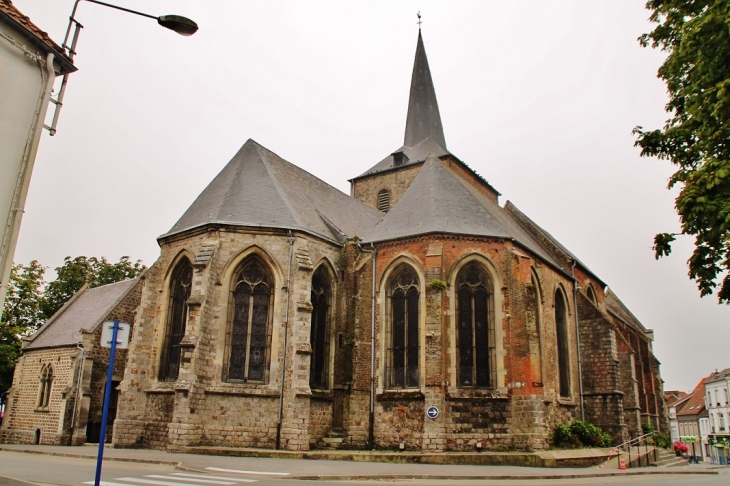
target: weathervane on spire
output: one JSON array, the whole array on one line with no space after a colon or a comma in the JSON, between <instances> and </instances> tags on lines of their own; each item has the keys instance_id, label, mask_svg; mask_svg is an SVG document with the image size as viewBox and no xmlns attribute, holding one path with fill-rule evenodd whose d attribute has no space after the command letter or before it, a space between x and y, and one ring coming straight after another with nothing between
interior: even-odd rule
<instances>
[{"instance_id":1,"label":"weathervane on spire","mask_svg":"<svg viewBox=\"0 0 730 486\"><path fill-rule=\"evenodd\" d=\"M418 11L417 14L418 20L417 25L418 23L419 32L421 29L421 25L422 23L420 11Z\"/></svg>"}]
</instances>

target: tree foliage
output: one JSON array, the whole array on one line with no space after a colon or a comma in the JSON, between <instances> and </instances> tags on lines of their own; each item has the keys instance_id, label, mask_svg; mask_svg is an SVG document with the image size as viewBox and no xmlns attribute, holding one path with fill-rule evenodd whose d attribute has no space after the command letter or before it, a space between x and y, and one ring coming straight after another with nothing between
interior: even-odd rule
<instances>
[{"instance_id":1,"label":"tree foliage","mask_svg":"<svg viewBox=\"0 0 730 486\"><path fill-rule=\"evenodd\" d=\"M42 309L45 316L50 317L76 292L87 282L91 288L135 277L141 273L145 268L141 261L131 262L128 256L124 256L116 263L112 263L103 258L79 256L75 258L66 257L62 266L55 269L58 278L48 284L45 290Z\"/></svg>"},{"instance_id":2,"label":"tree foliage","mask_svg":"<svg viewBox=\"0 0 730 486\"><path fill-rule=\"evenodd\" d=\"M6 300L0 323L0 391L8 389L12 383L13 373L15 363L20 355L21 339L35 332L44 322L44 316L40 306L43 301L43 277L46 269L35 260L26 266L19 264L12 267L6 296Z\"/></svg>"},{"instance_id":3,"label":"tree foliage","mask_svg":"<svg viewBox=\"0 0 730 486\"><path fill-rule=\"evenodd\" d=\"M103 258L79 256L75 258L65 257L63 266L56 268L56 279L47 284L44 281L45 267L35 260L31 261L27 266L20 264L12 268L8 289L0 323L0 392L8 389L12 383L14 365L21 353L22 338L28 336L34 332L49 318L54 314L86 283L93 287L109 284L137 276L146 268L140 260L133 262L125 255L118 262L112 263Z\"/></svg>"},{"instance_id":4,"label":"tree foliage","mask_svg":"<svg viewBox=\"0 0 730 486\"><path fill-rule=\"evenodd\" d=\"M652 32L643 35L638 39L642 45L661 49L668 54L657 76L666 82L670 102L664 107L670 116L662 129L646 130L639 126L634 129L642 156L651 156L670 161L677 167L669 182L669 187L681 187L674 204L681 220L681 234L695 236L695 250L688 261L690 278L695 280L702 296L712 294L719 284L718 298L721 303L730 303L730 177L730 0L649 0L645 6L651 11L650 20L657 24ZM655 236L654 247L656 258L669 255L675 234L663 233Z\"/></svg>"}]
</instances>

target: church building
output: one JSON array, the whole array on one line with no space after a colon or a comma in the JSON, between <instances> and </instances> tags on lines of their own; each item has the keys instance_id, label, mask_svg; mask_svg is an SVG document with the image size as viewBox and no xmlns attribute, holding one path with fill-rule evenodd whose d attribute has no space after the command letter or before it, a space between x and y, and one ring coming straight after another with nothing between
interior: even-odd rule
<instances>
[{"instance_id":1,"label":"church building","mask_svg":"<svg viewBox=\"0 0 730 486\"><path fill-rule=\"evenodd\" d=\"M142 278L142 292L119 396L113 436L114 447L149 447L176 451L195 446L253 447L303 451L321 447L432 451L547 450L555 424L583 418L611 434L616 444L641 434L642 423L650 422L663 432L668 430L659 365L652 352L653 336L585 264L510 202L499 204L500 192L448 150L422 36L419 31L403 145L351 181L349 196L249 139L168 232L159 237L160 257Z\"/></svg>"}]
</instances>

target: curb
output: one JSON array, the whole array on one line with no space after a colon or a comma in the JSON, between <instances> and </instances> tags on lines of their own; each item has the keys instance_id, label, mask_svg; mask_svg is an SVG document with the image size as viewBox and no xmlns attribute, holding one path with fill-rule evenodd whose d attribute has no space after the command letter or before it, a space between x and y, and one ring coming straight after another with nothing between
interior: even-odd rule
<instances>
[{"instance_id":1,"label":"curb","mask_svg":"<svg viewBox=\"0 0 730 486\"><path fill-rule=\"evenodd\" d=\"M653 468L652 470L579 473L575 474L530 474L522 475L496 474L474 475L393 474L373 475L295 475L279 478L283 479L317 481L363 481L367 480L386 481L410 480L548 480L579 479L624 476L675 475L720 475L718 468L699 470L671 470L675 468L659 469ZM104 460L110 461L143 463L147 464L170 465L181 471L209 474L210 471L184 466L182 462L150 459L111 457L105 457ZM0 447L0 451L34 454L89 459L97 459L91 455L21 449L4 449ZM6 478L24 484L33 485L33 483Z\"/></svg>"}]
</instances>

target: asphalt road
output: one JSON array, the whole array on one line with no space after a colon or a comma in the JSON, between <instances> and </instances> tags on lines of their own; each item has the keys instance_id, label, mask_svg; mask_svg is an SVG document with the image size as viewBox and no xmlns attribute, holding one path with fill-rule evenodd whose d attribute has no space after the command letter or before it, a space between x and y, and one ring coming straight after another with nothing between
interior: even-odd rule
<instances>
[{"instance_id":1,"label":"asphalt road","mask_svg":"<svg viewBox=\"0 0 730 486\"><path fill-rule=\"evenodd\" d=\"M304 482L312 486L370 484L374 481L332 481L326 480L308 481L287 479L287 473L298 469L297 460L265 461L270 466L267 471L259 469L255 471L208 469L203 462L200 467L205 473L177 469L171 465L161 465L133 462L105 461L102 470L102 485L107 486L297 486ZM0 486L25 486L19 480L34 484L79 486L93 484L97 461L89 459L18 453L2 451L0 455ZM448 480L449 486L466 486L504 484L511 486L528 485L624 485L633 484L651 486L695 486L728 486L730 482L730 468L722 468L719 475L656 475L545 480L541 479L479 480ZM420 480L377 481L405 483L417 486L444 486L444 480ZM8 481L2 477L14 478Z\"/></svg>"}]
</instances>

